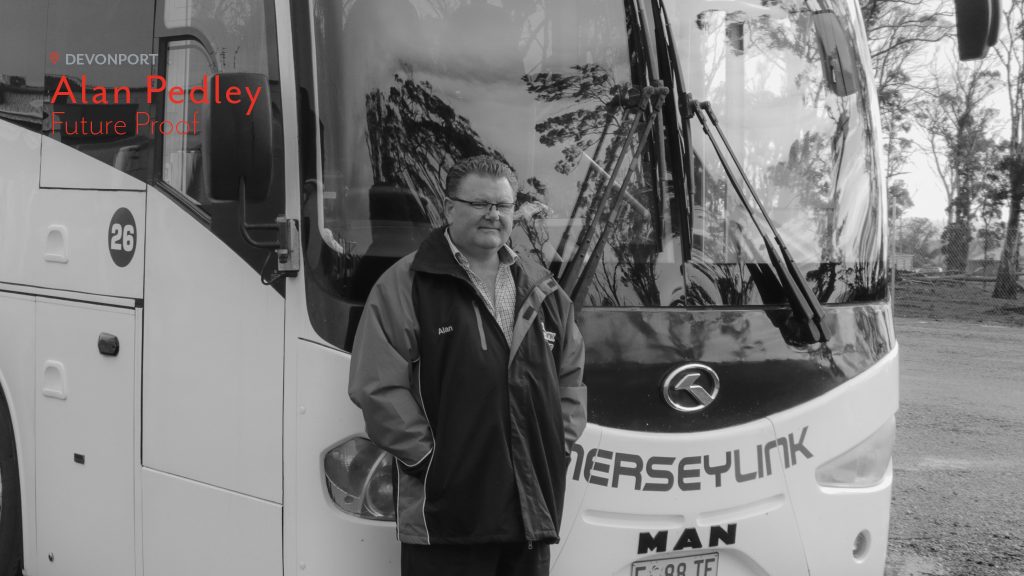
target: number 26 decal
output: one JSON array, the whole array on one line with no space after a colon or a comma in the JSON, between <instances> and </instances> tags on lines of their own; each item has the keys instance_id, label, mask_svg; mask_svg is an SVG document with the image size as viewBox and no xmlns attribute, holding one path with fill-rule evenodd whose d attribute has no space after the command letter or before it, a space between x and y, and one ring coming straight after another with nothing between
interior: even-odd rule
<instances>
[{"instance_id":1,"label":"number 26 decal","mask_svg":"<svg viewBox=\"0 0 1024 576\"><path fill-rule=\"evenodd\" d=\"M108 230L108 248L113 262L120 267L125 267L130 263L135 253L137 228L133 215L127 208L122 207L115 212L111 220Z\"/></svg>"},{"instance_id":2,"label":"number 26 decal","mask_svg":"<svg viewBox=\"0 0 1024 576\"><path fill-rule=\"evenodd\" d=\"M131 253L134 249L134 239L135 231L133 226L129 224L123 226L118 223L114 223L111 228L111 241L110 250L122 250Z\"/></svg>"}]
</instances>

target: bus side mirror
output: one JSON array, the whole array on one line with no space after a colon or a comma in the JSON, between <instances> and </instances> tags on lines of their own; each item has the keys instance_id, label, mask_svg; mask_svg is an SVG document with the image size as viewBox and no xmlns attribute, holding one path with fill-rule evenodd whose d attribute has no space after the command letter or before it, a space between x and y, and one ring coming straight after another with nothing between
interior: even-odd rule
<instances>
[{"instance_id":1,"label":"bus side mirror","mask_svg":"<svg viewBox=\"0 0 1024 576\"><path fill-rule=\"evenodd\" d=\"M202 161L205 168L206 188L213 200L236 201L240 196L240 184L244 184L246 202L261 202L268 197L271 184L273 160L272 153L272 122L269 83L267 75L252 73L221 73L210 80L214 87L219 76L219 90L211 96L209 104L203 107L202 120ZM238 95L234 104L227 101L228 90ZM249 107L254 93L256 97L250 113Z\"/></svg>"},{"instance_id":2,"label":"bus side mirror","mask_svg":"<svg viewBox=\"0 0 1024 576\"><path fill-rule=\"evenodd\" d=\"M959 58L963 61L980 59L985 57L989 47L994 46L998 39L1000 19L1000 9L999 0L955 0L955 7Z\"/></svg>"}]
</instances>

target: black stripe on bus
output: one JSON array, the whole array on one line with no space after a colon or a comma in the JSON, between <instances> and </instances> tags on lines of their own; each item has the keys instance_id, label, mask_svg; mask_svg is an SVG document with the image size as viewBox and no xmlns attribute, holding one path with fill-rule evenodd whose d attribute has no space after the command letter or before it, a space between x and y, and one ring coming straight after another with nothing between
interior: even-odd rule
<instances>
[{"instance_id":1,"label":"black stripe on bus","mask_svg":"<svg viewBox=\"0 0 1024 576\"><path fill-rule=\"evenodd\" d=\"M587 363L584 378L588 391L589 422L625 430L671 433L712 430L743 424L795 407L838 387L874 365L896 345L890 339L891 313L886 304L827 307L825 322L832 328L829 343L804 346L787 344L777 326L788 311L781 309L701 309L663 308L657 309L583 308L578 319L586 346ZM704 410L683 413L669 406L661 393L665 378L674 368L697 361L714 369L720 378L720 392Z\"/></svg>"}]
</instances>

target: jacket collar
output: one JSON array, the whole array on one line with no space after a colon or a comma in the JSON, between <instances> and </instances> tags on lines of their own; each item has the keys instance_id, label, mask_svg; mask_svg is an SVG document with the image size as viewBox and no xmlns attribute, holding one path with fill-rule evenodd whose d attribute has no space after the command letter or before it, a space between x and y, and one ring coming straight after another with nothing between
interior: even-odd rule
<instances>
[{"instance_id":1,"label":"jacket collar","mask_svg":"<svg viewBox=\"0 0 1024 576\"><path fill-rule=\"evenodd\" d=\"M413 271L453 276L469 281L468 276L456 260L445 234L446 227L433 230L421 244L413 260L411 267ZM511 263L511 267L517 286L517 292L522 295L547 278L552 275L548 271L538 265L517 257ZM502 251L508 249L511 253L511 248L503 247Z\"/></svg>"},{"instance_id":2,"label":"jacket collar","mask_svg":"<svg viewBox=\"0 0 1024 576\"><path fill-rule=\"evenodd\" d=\"M449 248L459 264L464 268L469 267L469 260L457 246L453 242L450 235L450 230L446 228L443 235L448 244ZM502 265L510 265L519 257L509 245L505 244L499 248L498 253L499 260Z\"/></svg>"}]
</instances>

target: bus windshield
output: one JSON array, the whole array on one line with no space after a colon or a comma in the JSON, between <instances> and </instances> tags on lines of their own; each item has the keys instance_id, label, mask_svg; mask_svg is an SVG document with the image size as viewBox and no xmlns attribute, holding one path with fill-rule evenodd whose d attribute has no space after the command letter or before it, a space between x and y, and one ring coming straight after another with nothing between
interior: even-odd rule
<instances>
[{"instance_id":1,"label":"bus windshield","mask_svg":"<svg viewBox=\"0 0 1024 576\"><path fill-rule=\"evenodd\" d=\"M694 307L787 304L760 237L729 186L719 161L693 119L691 146L682 146L682 126L656 114L650 99L638 97L659 75L652 19L660 13L669 23L681 80L696 99L712 101L724 130L793 257L821 302L873 301L884 297L883 226L863 68L854 58L854 26L845 4L711 0L667 3L633 0L544 1L313 0L318 161L316 191L306 196L319 230L307 259L317 285L337 298L360 302L382 271L415 248L430 230L443 225L443 193L446 171L462 157L490 153L512 165L519 177L512 245L522 257L535 259L562 280L572 275L573 259L591 262L582 303L592 307ZM610 224L602 242L585 242L603 233L588 226ZM665 160L672 150L682 150L687 162ZM648 132L631 128L635 120L657 126ZM690 179L672 167L693 165ZM575 258L581 245L592 251Z\"/></svg>"},{"instance_id":2,"label":"bus windshield","mask_svg":"<svg viewBox=\"0 0 1024 576\"><path fill-rule=\"evenodd\" d=\"M682 76L693 99L712 103L725 134L753 188L820 301L837 303L881 299L885 292L882 197L877 174L874 128L870 120L866 70L857 57L854 15L843 2L791 0L769 2L707 1L664 3ZM724 285L738 289L738 303L748 303L744 274L752 269L748 264L767 262L763 244L749 216L734 195L723 167L696 120L690 121L695 162L692 219L693 253L685 267L689 270L686 301L692 305L722 303L731 297L719 288Z\"/></svg>"}]
</instances>

